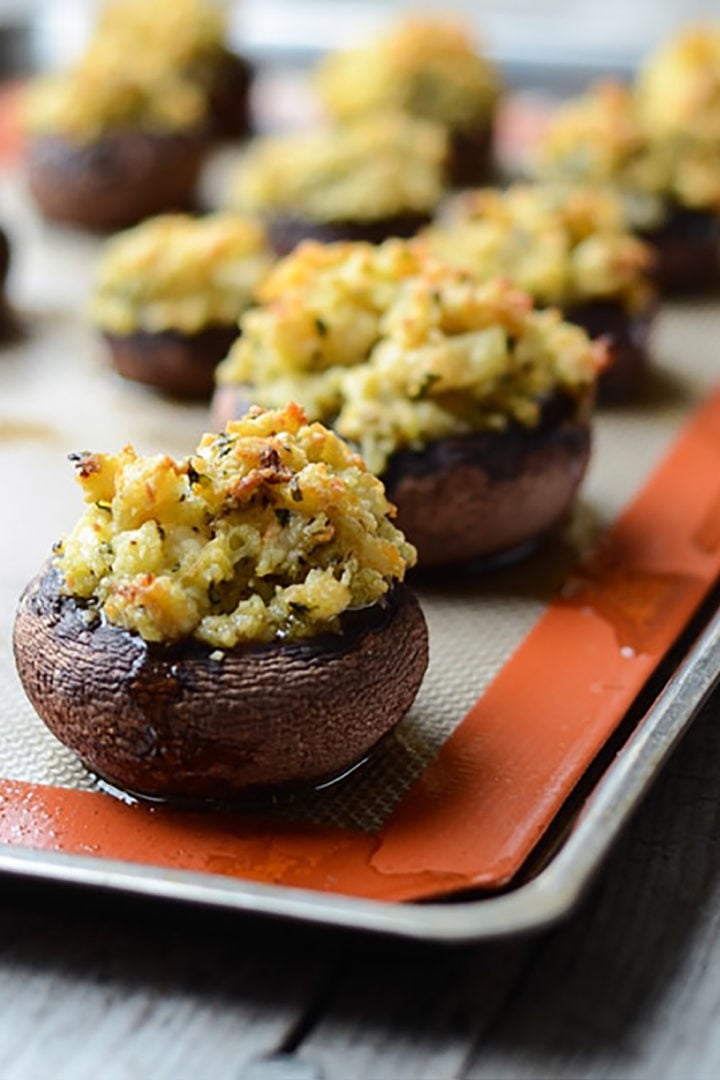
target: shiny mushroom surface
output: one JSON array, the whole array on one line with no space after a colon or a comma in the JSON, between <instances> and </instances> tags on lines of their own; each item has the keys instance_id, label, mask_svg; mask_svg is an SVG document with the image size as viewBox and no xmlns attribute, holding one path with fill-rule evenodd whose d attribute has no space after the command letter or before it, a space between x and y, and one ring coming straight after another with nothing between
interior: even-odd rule
<instances>
[{"instance_id":1,"label":"shiny mushroom surface","mask_svg":"<svg viewBox=\"0 0 720 1080\"><path fill-rule=\"evenodd\" d=\"M140 636L102 622L89 627L82 606L61 593L58 570L50 567L33 580L21 600L15 628L15 652L19 674L29 698L48 727L94 771L126 791L147 796L169 798L225 799L290 783L312 783L339 774L363 757L405 714L413 702L427 665L427 628L417 600L407 586L396 586L387 603L346 618L341 632L295 643L274 643L222 651L191 641L168 647L145 642Z\"/></svg>"}]
</instances>

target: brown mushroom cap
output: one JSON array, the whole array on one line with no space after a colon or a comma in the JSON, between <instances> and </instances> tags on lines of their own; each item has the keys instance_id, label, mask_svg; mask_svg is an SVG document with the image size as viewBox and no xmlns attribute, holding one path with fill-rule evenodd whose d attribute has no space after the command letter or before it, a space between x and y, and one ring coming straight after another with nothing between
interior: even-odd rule
<instances>
[{"instance_id":1,"label":"brown mushroom cap","mask_svg":"<svg viewBox=\"0 0 720 1080\"><path fill-rule=\"evenodd\" d=\"M213 393L215 368L225 356L239 332L237 326L210 326L192 335L170 330L155 333L140 331L125 335L105 334L113 366L124 377L153 387L173 396L194 399L208 399Z\"/></svg>"},{"instance_id":2,"label":"brown mushroom cap","mask_svg":"<svg viewBox=\"0 0 720 1080\"><path fill-rule=\"evenodd\" d=\"M4 230L0 228L0 289L4 288L10 266L10 245L6 234Z\"/></svg>"},{"instance_id":3,"label":"brown mushroom cap","mask_svg":"<svg viewBox=\"0 0 720 1080\"><path fill-rule=\"evenodd\" d=\"M458 188L492 184L494 170L493 149L493 128L492 117L479 122L475 129L459 129L450 131L449 145L448 178L451 185Z\"/></svg>"},{"instance_id":4,"label":"brown mushroom cap","mask_svg":"<svg viewBox=\"0 0 720 1080\"><path fill-rule=\"evenodd\" d=\"M212 134L222 139L240 138L250 134L252 126L250 91L255 69L246 58L227 50L222 50L213 63L209 86L209 111Z\"/></svg>"},{"instance_id":5,"label":"brown mushroom cap","mask_svg":"<svg viewBox=\"0 0 720 1080\"><path fill-rule=\"evenodd\" d=\"M389 498L398 508L395 524L417 548L420 568L454 564L511 552L540 537L558 524L569 510L587 468L591 445L588 401L579 404L559 394L546 402L539 425L532 429L516 423L501 431L487 431L436 440L421 450L396 450L381 478ZM218 428L246 412L251 400L249 386L217 385L211 407L213 423Z\"/></svg>"},{"instance_id":6,"label":"brown mushroom cap","mask_svg":"<svg viewBox=\"0 0 720 1080\"><path fill-rule=\"evenodd\" d=\"M61 573L51 564L32 581L21 598L13 634L17 668L28 697L47 726L92 769L125 790L152 797L230 798L255 789L297 782L310 782L341 773L359 760L411 707L428 662L427 627L417 600L404 584L394 586L387 603L343 616L341 632L293 643L273 643L218 652L191 639L172 646L153 645L125 630L100 621L88 626L85 612L74 599L60 593Z\"/></svg>"},{"instance_id":7,"label":"brown mushroom cap","mask_svg":"<svg viewBox=\"0 0 720 1080\"><path fill-rule=\"evenodd\" d=\"M91 143L78 144L59 135L39 135L30 140L28 155L28 180L31 191L41 211L47 218L99 231L124 228L159 212L192 208L197 180L207 147L207 138L199 134L152 135L136 129L107 135Z\"/></svg>"},{"instance_id":8,"label":"brown mushroom cap","mask_svg":"<svg viewBox=\"0 0 720 1080\"><path fill-rule=\"evenodd\" d=\"M717 287L720 277L720 215L713 211L676 206L664 225L640 234L654 248L656 257L653 279L661 291L667 295L686 295L707 293Z\"/></svg>"},{"instance_id":9,"label":"brown mushroom cap","mask_svg":"<svg viewBox=\"0 0 720 1080\"><path fill-rule=\"evenodd\" d=\"M598 384L598 401L607 404L625 402L634 399L642 389L647 376L649 361L648 343L653 322L657 311L657 304L654 297L635 313L629 313L621 300L599 299L591 300L565 308L564 318L582 327L591 338L603 337L607 343L608 364L600 373Z\"/></svg>"},{"instance_id":10,"label":"brown mushroom cap","mask_svg":"<svg viewBox=\"0 0 720 1080\"><path fill-rule=\"evenodd\" d=\"M568 398L557 394L545 404L540 423L533 429L515 423L500 431L489 431L439 439L420 451L402 450L393 454L383 478L389 498L398 508L396 523L418 550L418 565L423 568L475 560L521 548L556 526L570 508L587 466L591 445L587 406L580 407Z\"/></svg>"},{"instance_id":11,"label":"brown mushroom cap","mask_svg":"<svg viewBox=\"0 0 720 1080\"><path fill-rule=\"evenodd\" d=\"M8 303L5 291L6 281L10 267L11 253L10 244L4 230L0 228L0 341L4 341L15 337L18 331L18 326L13 311Z\"/></svg>"},{"instance_id":12,"label":"brown mushroom cap","mask_svg":"<svg viewBox=\"0 0 720 1080\"><path fill-rule=\"evenodd\" d=\"M406 213L370 220L339 220L327 222L319 222L297 217L274 215L265 220L271 246L278 256L288 255L304 240L313 240L323 243L333 243L343 241L362 241L378 244L392 237L411 238L422 228L430 223L431 215L422 213Z\"/></svg>"}]
</instances>

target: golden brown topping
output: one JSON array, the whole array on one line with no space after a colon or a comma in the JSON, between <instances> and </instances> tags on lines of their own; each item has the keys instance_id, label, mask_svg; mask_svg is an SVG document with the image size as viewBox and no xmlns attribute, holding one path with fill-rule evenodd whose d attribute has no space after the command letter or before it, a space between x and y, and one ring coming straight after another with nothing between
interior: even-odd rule
<instances>
[{"instance_id":1,"label":"golden brown topping","mask_svg":"<svg viewBox=\"0 0 720 1080\"><path fill-rule=\"evenodd\" d=\"M342 612L377 603L414 562L415 552L389 520L393 512L381 485L341 440L319 424L308 425L301 409L292 405L277 413L254 409L219 435L204 435L194 455L179 463L163 455L143 459L129 446L116 455L79 455L79 477L89 507L71 534L59 546L57 557L69 593L102 611L109 622L140 634L147 641L169 642L192 636L217 648L230 648L243 643L308 637L337 627Z\"/></svg>"},{"instance_id":2,"label":"golden brown topping","mask_svg":"<svg viewBox=\"0 0 720 1080\"><path fill-rule=\"evenodd\" d=\"M171 329L190 335L212 325L232 326L249 304L255 288L272 263L263 227L257 221L227 213L198 218L182 215L163 215L117 235L108 242L99 265L91 312L94 322L107 333L126 335L140 329L155 332Z\"/></svg>"},{"instance_id":3,"label":"golden brown topping","mask_svg":"<svg viewBox=\"0 0 720 1080\"><path fill-rule=\"evenodd\" d=\"M457 129L470 128L487 119L498 96L499 84L496 73L488 61L477 52L466 28L452 20L415 18L403 21L378 40L358 48L332 55L321 66L317 75L317 85L321 96L330 113L339 120L346 121L388 109L395 109Z\"/></svg>"},{"instance_id":4,"label":"golden brown topping","mask_svg":"<svg viewBox=\"0 0 720 1080\"><path fill-rule=\"evenodd\" d=\"M196 129L203 121L206 110L204 95L196 84L179 76L148 77L145 72L136 72L126 64L108 61L102 56L88 58L75 68L64 74L47 76L34 80L24 93L24 117L27 128L32 134L58 134L80 143L93 141L108 133L139 128L151 134L161 135Z\"/></svg>"},{"instance_id":5,"label":"golden brown topping","mask_svg":"<svg viewBox=\"0 0 720 1080\"><path fill-rule=\"evenodd\" d=\"M690 29L673 38L651 58L640 73L636 89L638 112L648 133L654 158L670 177L668 183L676 200L689 208L720 209L720 64L720 27L708 25Z\"/></svg>"},{"instance_id":6,"label":"golden brown topping","mask_svg":"<svg viewBox=\"0 0 720 1080\"><path fill-rule=\"evenodd\" d=\"M221 5L210 0L114 0L103 7L89 50L107 49L137 65L154 68L159 71L180 71L195 68L222 49L226 31L226 14Z\"/></svg>"},{"instance_id":7,"label":"golden brown topping","mask_svg":"<svg viewBox=\"0 0 720 1080\"><path fill-rule=\"evenodd\" d=\"M383 337L366 363L346 373L341 387L344 403L335 427L341 434L359 444L368 466L381 475L391 454L401 447L420 448L439 438L486 429L503 429L511 419L531 427L539 421L542 402L557 392L581 399L591 393L606 354L603 344L591 343L582 329L562 321L558 311L535 312L530 297L500 280L481 285L461 273L440 266L408 284L383 320Z\"/></svg>"},{"instance_id":8,"label":"golden brown topping","mask_svg":"<svg viewBox=\"0 0 720 1080\"><path fill-rule=\"evenodd\" d=\"M261 289L267 305L248 311L242 321L243 336L223 366L222 381L248 383L255 399L273 405L277 396L291 393L317 417L328 421L338 415L338 431L360 444L372 470L381 472L394 449L476 429L504 426L512 418L530 425L538 421L542 397L557 390L581 397L591 390L605 351L591 344L583 331L562 322L557 312L537 313L529 297L504 281L480 284L473 276L430 258L420 245L395 240L375 248L367 244L307 245L280 264Z\"/></svg>"},{"instance_id":9,"label":"golden brown topping","mask_svg":"<svg viewBox=\"0 0 720 1080\"><path fill-rule=\"evenodd\" d=\"M626 230L622 201L608 189L545 184L517 185L503 191L488 188L458 196L448 220L425 232L420 241L436 257L467 270L481 281L503 276L528 292L538 303L568 305L592 298L619 298L632 310L642 305L648 298L647 273L653 260L651 250Z\"/></svg>"},{"instance_id":10,"label":"golden brown topping","mask_svg":"<svg viewBox=\"0 0 720 1080\"><path fill-rule=\"evenodd\" d=\"M138 127L154 134L197 128L206 118L213 66L223 54L226 17L220 6L206 0L118 0L104 7L97 27L81 60L67 72L34 80L26 91L25 118L30 132L62 134L81 143L119 129Z\"/></svg>"},{"instance_id":11,"label":"golden brown topping","mask_svg":"<svg viewBox=\"0 0 720 1080\"><path fill-rule=\"evenodd\" d=\"M638 205L632 209L639 220L631 216L631 224L656 223L663 215L663 178L658 176L648 157L646 136L636 111L631 90L619 84L608 82L595 85L584 96L573 99L558 109L542 141L537 165L540 178L554 181L608 186L624 197L635 199Z\"/></svg>"},{"instance_id":12,"label":"golden brown topping","mask_svg":"<svg viewBox=\"0 0 720 1080\"><path fill-rule=\"evenodd\" d=\"M652 138L678 136L685 142L689 136L718 143L720 139L720 26L703 25L686 29L670 40L649 58L638 77L637 92L639 112Z\"/></svg>"},{"instance_id":13,"label":"golden brown topping","mask_svg":"<svg viewBox=\"0 0 720 1080\"><path fill-rule=\"evenodd\" d=\"M248 311L242 321L242 334L218 371L219 382L249 384L265 405L279 406L286 400L299 399L311 418L329 420L340 406L339 388L344 369L365 361L381 335L380 322L407 278L420 273L420 256L408 244L396 239L376 246L361 242L324 245L308 241L278 263L257 293L262 306Z\"/></svg>"},{"instance_id":14,"label":"golden brown topping","mask_svg":"<svg viewBox=\"0 0 720 1080\"><path fill-rule=\"evenodd\" d=\"M537 165L539 176L548 180L608 185L623 198L628 224L635 229L652 228L662 223L672 201L694 208L720 208L720 159L714 141L695 137L689 130L675 138L654 138L645 124L632 90L609 82L595 87L585 96L574 100L559 109L543 140Z\"/></svg>"},{"instance_id":15,"label":"golden brown topping","mask_svg":"<svg viewBox=\"0 0 720 1080\"><path fill-rule=\"evenodd\" d=\"M231 205L244 212L305 218L311 221L373 220L404 213L428 213L436 206L442 194L446 139L442 129L430 123L413 120L398 114L384 114L347 128L294 133L257 139L236 174L231 193Z\"/></svg>"}]
</instances>

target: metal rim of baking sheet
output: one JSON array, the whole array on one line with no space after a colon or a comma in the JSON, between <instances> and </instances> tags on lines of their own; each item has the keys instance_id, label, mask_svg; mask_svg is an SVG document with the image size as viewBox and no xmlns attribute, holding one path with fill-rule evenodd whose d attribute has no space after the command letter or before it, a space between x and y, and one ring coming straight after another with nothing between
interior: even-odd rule
<instances>
[{"instance_id":1,"label":"metal rim of baking sheet","mask_svg":"<svg viewBox=\"0 0 720 1080\"><path fill-rule=\"evenodd\" d=\"M416 904L375 901L242 880L194 871L175 870L98 857L51 853L0 843L0 871L23 876L193 903L256 914L261 914L436 942L464 942L488 940L540 930L568 915L578 903L624 825L720 678L720 615L717 611L620 752L594 788L566 840L544 868L531 880L501 894L477 899Z\"/></svg>"}]
</instances>

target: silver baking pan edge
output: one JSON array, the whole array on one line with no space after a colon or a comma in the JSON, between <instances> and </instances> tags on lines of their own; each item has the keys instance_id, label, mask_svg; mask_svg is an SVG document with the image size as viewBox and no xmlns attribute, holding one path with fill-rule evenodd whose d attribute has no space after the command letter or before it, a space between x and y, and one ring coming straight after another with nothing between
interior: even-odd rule
<instances>
[{"instance_id":1,"label":"silver baking pan edge","mask_svg":"<svg viewBox=\"0 0 720 1080\"><path fill-rule=\"evenodd\" d=\"M720 612L716 612L685 658L593 790L571 832L549 863L531 880L499 895L462 901L407 904L372 901L246 881L194 871L172 870L102 858L43 852L4 844L0 845L0 871L29 877L188 902L429 941L464 942L487 940L540 930L568 915L580 900L617 836L720 678Z\"/></svg>"}]
</instances>

